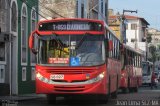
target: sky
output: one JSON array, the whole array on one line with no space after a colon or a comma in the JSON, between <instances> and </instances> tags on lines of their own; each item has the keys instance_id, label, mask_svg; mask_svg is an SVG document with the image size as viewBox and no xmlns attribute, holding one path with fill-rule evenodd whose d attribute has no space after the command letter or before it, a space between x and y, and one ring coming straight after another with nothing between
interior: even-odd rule
<instances>
[{"instance_id":1,"label":"sky","mask_svg":"<svg viewBox=\"0 0 160 106\"><path fill-rule=\"evenodd\" d=\"M109 9L114 9L114 13L120 12L121 15L123 13L123 9L126 10L131 10L133 11L137 10L138 11L137 15L136 13L131 13L125 12L125 14L127 14L140 17L144 18L150 25L149 27L151 28L155 28L159 30L160 30L160 0L109 0Z\"/></svg>"}]
</instances>

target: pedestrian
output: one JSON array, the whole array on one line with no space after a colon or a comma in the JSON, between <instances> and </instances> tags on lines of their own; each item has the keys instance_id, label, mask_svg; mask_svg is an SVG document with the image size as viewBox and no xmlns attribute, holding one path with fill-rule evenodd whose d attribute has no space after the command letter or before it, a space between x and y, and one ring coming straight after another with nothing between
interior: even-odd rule
<instances>
[{"instance_id":1,"label":"pedestrian","mask_svg":"<svg viewBox=\"0 0 160 106\"><path fill-rule=\"evenodd\" d=\"M157 85L155 81L156 81L156 76L154 72L153 71L151 78L151 89L153 89L153 87L157 88Z\"/></svg>"}]
</instances>

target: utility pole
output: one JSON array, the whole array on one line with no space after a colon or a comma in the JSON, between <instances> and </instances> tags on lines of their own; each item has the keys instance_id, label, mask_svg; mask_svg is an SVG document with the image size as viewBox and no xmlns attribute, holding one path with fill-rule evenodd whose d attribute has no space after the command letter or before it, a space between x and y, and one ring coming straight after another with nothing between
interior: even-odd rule
<instances>
[{"instance_id":1,"label":"utility pole","mask_svg":"<svg viewBox=\"0 0 160 106\"><path fill-rule=\"evenodd\" d=\"M135 10L137 11L129 10L123 10L123 15L124 17L124 13L127 12L133 13L133 12L137 13L139 11Z\"/></svg>"},{"instance_id":2,"label":"utility pole","mask_svg":"<svg viewBox=\"0 0 160 106\"><path fill-rule=\"evenodd\" d=\"M123 37L122 42L126 44L126 28L125 19L126 21L124 13L127 12L133 13L137 13L137 9L136 11L130 10L123 10L122 19L122 37L123 35L122 39Z\"/></svg>"}]
</instances>

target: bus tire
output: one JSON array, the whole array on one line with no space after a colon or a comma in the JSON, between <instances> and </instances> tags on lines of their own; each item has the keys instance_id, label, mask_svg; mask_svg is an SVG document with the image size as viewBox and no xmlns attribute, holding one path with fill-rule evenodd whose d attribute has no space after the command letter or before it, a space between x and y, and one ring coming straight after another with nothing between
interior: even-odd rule
<instances>
[{"instance_id":1,"label":"bus tire","mask_svg":"<svg viewBox=\"0 0 160 106\"><path fill-rule=\"evenodd\" d=\"M137 82L136 87L134 87L134 92L138 92L138 79Z\"/></svg>"},{"instance_id":2,"label":"bus tire","mask_svg":"<svg viewBox=\"0 0 160 106\"><path fill-rule=\"evenodd\" d=\"M98 103L103 104L104 104L108 103L109 95L104 95L104 97L100 99L99 99Z\"/></svg>"},{"instance_id":3,"label":"bus tire","mask_svg":"<svg viewBox=\"0 0 160 106\"><path fill-rule=\"evenodd\" d=\"M111 82L110 77L109 75L109 79L108 90L108 94L110 97L111 91L110 86L111 88Z\"/></svg>"},{"instance_id":4,"label":"bus tire","mask_svg":"<svg viewBox=\"0 0 160 106\"><path fill-rule=\"evenodd\" d=\"M133 88L130 87L128 88L130 93L131 93L133 92Z\"/></svg>"},{"instance_id":5,"label":"bus tire","mask_svg":"<svg viewBox=\"0 0 160 106\"><path fill-rule=\"evenodd\" d=\"M112 99L116 99L117 97L117 89L115 92L111 93L111 97Z\"/></svg>"},{"instance_id":6,"label":"bus tire","mask_svg":"<svg viewBox=\"0 0 160 106\"><path fill-rule=\"evenodd\" d=\"M134 87L134 92L138 92L138 86L136 87Z\"/></svg>"},{"instance_id":7,"label":"bus tire","mask_svg":"<svg viewBox=\"0 0 160 106\"><path fill-rule=\"evenodd\" d=\"M116 99L117 98L118 86L118 74L117 76L117 80L116 87L116 91L112 93L111 92L111 97L112 99Z\"/></svg>"},{"instance_id":8,"label":"bus tire","mask_svg":"<svg viewBox=\"0 0 160 106\"><path fill-rule=\"evenodd\" d=\"M51 94L47 94L47 100L48 104L55 104L56 102L56 97L55 96Z\"/></svg>"},{"instance_id":9,"label":"bus tire","mask_svg":"<svg viewBox=\"0 0 160 106\"><path fill-rule=\"evenodd\" d=\"M130 78L128 78L128 89L129 93L133 92L133 88L129 86L131 85L130 82Z\"/></svg>"},{"instance_id":10,"label":"bus tire","mask_svg":"<svg viewBox=\"0 0 160 106\"><path fill-rule=\"evenodd\" d=\"M123 87L125 88L122 88L122 93L126 94L127 92L127 88Z\"/></svg>"}]
</instances>

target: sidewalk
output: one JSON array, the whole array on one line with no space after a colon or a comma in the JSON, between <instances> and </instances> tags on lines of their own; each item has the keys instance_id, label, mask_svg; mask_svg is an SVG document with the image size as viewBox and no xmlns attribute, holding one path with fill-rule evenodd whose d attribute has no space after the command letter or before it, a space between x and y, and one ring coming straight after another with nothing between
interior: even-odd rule
<instances>
[{"instance_id":1,"label":"sidewalk","mask_svg":"<svg viewBox=\"0 0 160 106\"><path fill-rule=\"evenodd\" d=\"M0 96L0 102L5 101L19 101L28 100L41 98L45 98L46 96L42 94L25 94L23 95L9 96Z\"/></svg>"}]
</instances>

